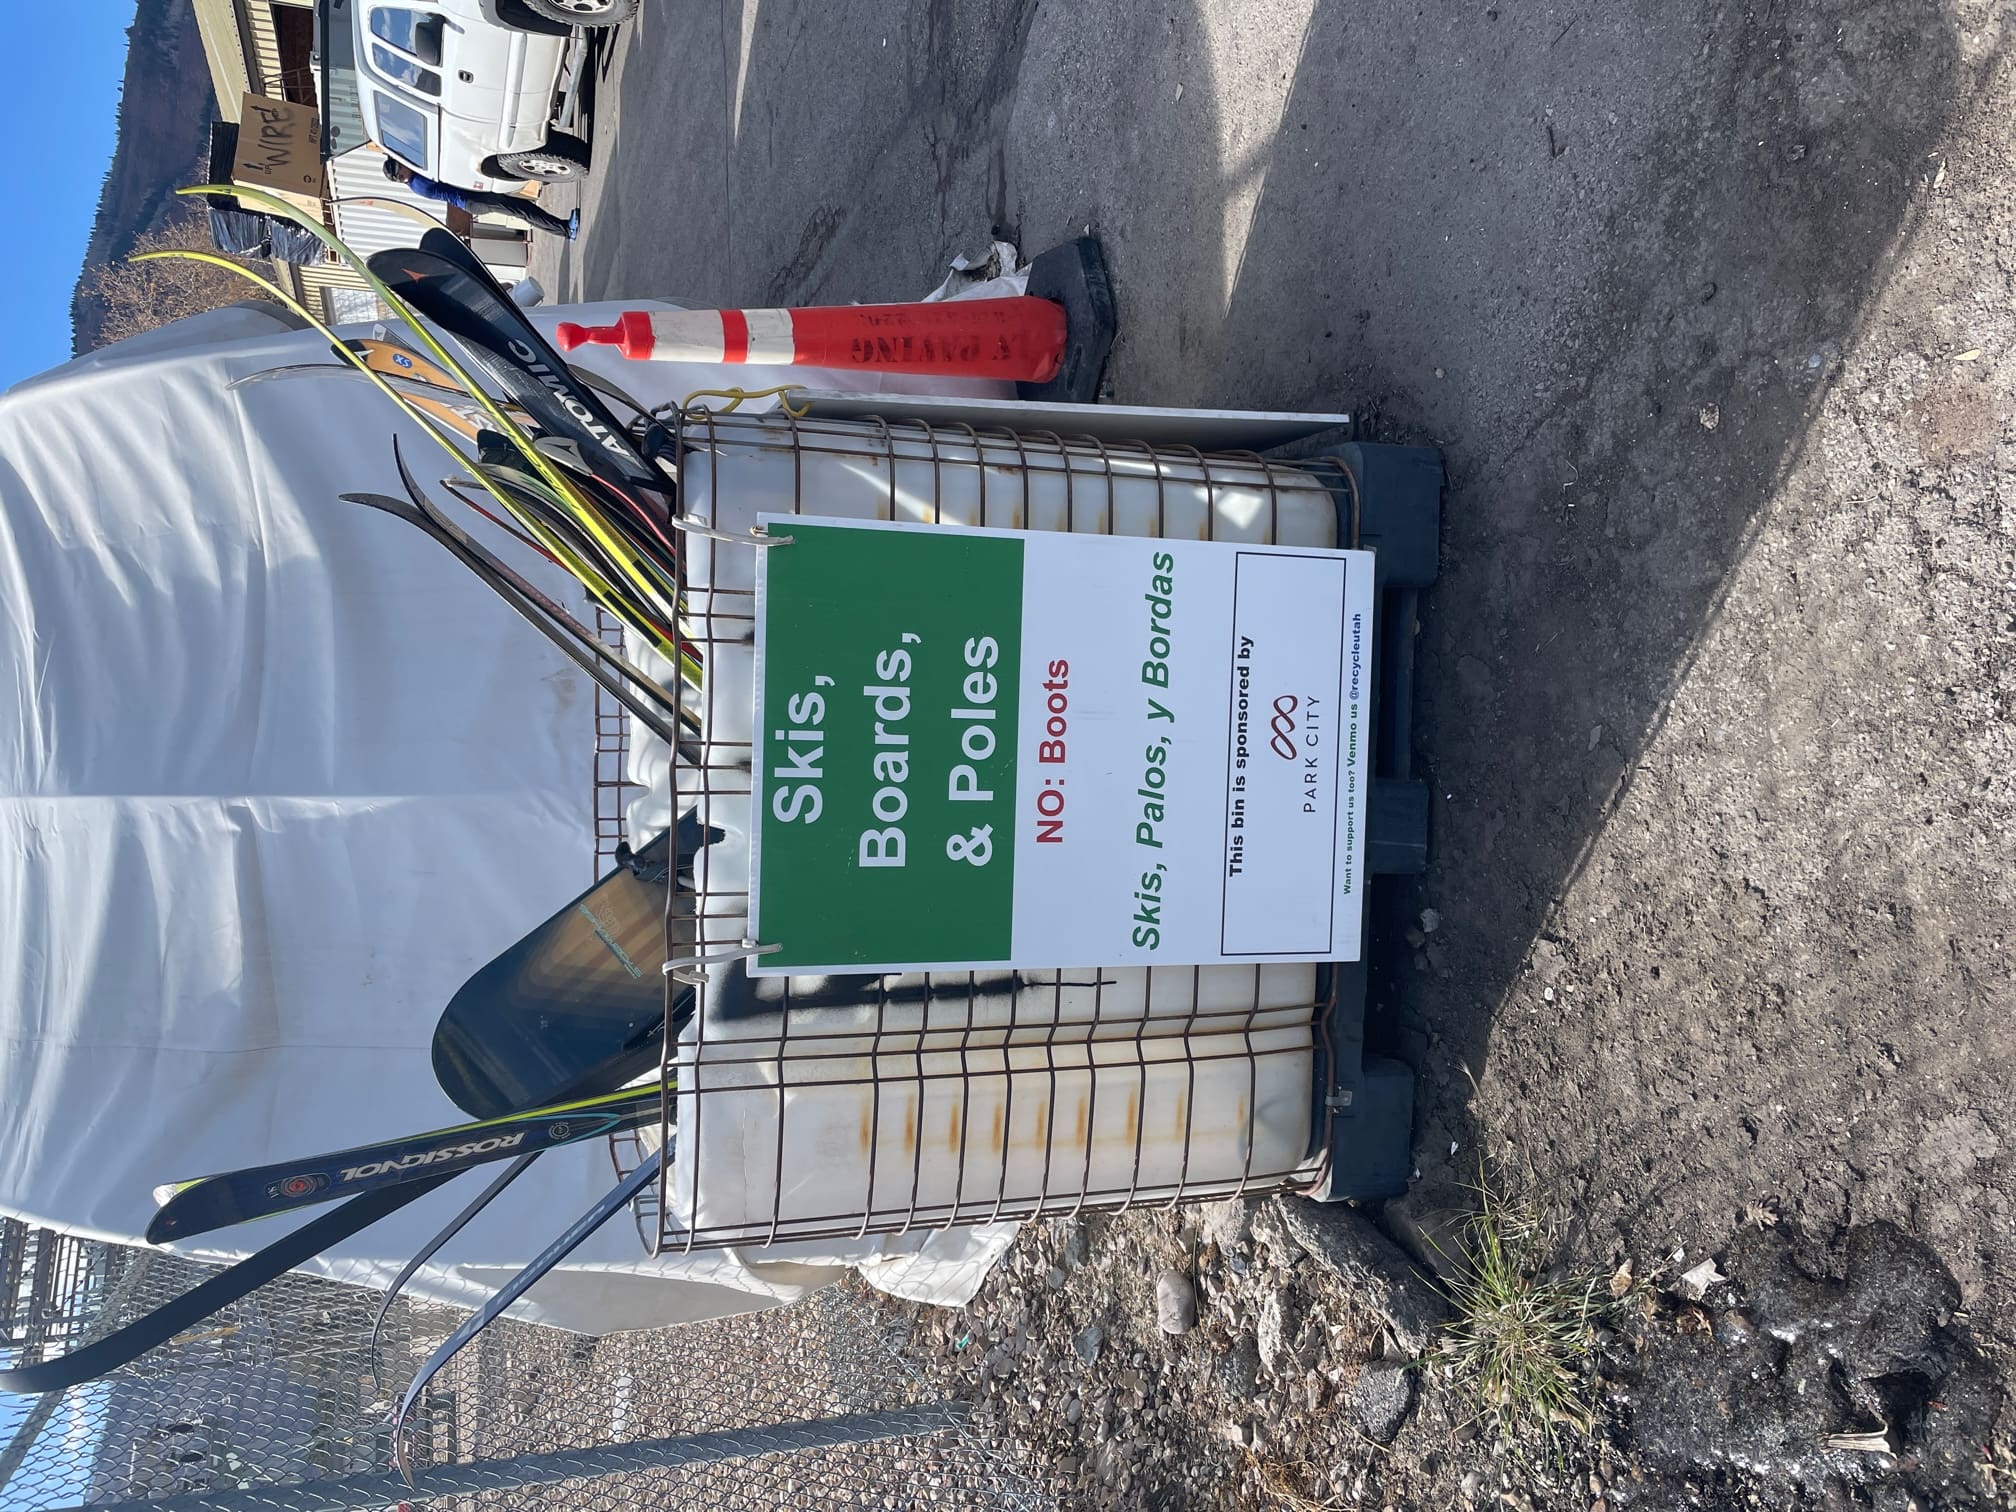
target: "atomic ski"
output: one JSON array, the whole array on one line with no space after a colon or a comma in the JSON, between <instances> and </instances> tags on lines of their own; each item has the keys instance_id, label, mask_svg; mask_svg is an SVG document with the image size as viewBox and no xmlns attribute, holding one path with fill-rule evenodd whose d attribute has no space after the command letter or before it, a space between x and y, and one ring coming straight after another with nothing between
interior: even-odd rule
<instances>
[{"instance_id":1,"label":"atomic ski","mask_svg":"<svg viewBox=\"0 0 2016 1512\"><path fill-rule=\"evenodd\" d=\"M391 248L371 255L369 266L399 298L456 339L472 362L502 391L508 401L528 412L545 433L574 440L595 475L622 490L645 493L662 501L671 495L672 481L644 458L622 424L531 324L490 275L453 237L430 231L419 248ZM660 426L647 425L644 445L654 451L670 445Z\"/></svg>"},{"instance_id":2,"label":"atomic ski","mask_svg":"<svg viewBox=\"0 0 2016 1512\"><path fill-rule=\"evenodd\" d=\"M662 1103L660 1088L656 1085L593 1097L348 1149L174 1184L156 1190L160 1207L145 1233L150 1244L186 1239L222 1227L431 1176L448 1176L490 1161L523 1156L658 1120Z\"/></svg>"}]
</instances>

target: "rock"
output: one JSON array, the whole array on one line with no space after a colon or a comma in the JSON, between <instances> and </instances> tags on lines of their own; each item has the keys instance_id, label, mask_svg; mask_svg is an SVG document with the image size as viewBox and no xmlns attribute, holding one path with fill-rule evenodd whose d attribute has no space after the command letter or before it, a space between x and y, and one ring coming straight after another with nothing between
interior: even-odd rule
<instances>
[{"instance_id":1,"label":"rock","mask_svg":"<svg viewBox=\"0 0 2016 1512\"><path fill-rule=\"evenodd\" d=\"M1256 1327L1257 1348L1262 1364L1271 1375L1282 1376L1292 1362L1292 1353L1287 1308L1281 1293L1277 1291L1269 1293L1263 1302Z\"/></svg>"},{"instance_id":2,"label":"rock","mask_svg":"<svg viewBox=\"0 0 2016 1512\"><path fill-rule=\"evenodd\" d=\"M1060 1256L1067 1271L1076 1271L1085 1267L1089 1260L1089 1241L1084 1222L1080 1219L1061 1220L1058 1226Z\"/></svg>"},{"instance_id":3,"label":"rock","mask_svg":"<svg viewBox=\"0 0 2016 1512\"><path fill-rule=\"evenodd\" d=\"M1247 1333L1241 1335L1232 1348L1214 1362L1213 1375L1220 1390L1235 1400L1250 1400L1257 1394L1261 1361L1260 1353L1254 1335Z\"/></svg>"},{"instance_id":4,"label":"rock","mask_svg":"<svg viewBox=\"0 0 2016 1512\"><path fill-rule=\"evenodd\" d=\"M1045 1283L1049 1290L1061 1290L1065 1284L1065 1273L1061 1268L1052 1267L1046 1272Z\"/></svg>"},{"instance_id":5,"label":"rock","mask_svg":"<svg viewBox=\"0 0 2016 1512\"><path fill-rule=\"evenodd\" d=\"M1228 1254L1246 1243L1250 1233L1252 1212L1257 1202L1236 1198L1206 1205L1200 1211L1200 1226L1202 1237Z\"/></svg>"},{"instance_id":6,"label":"rock","mask_svg":"<svg viewBox=\"0 0 2016 1512\"><path fill-rule=\"evenodd\" d=\"M1382 1211L1382 1224L1398 1243L1430 1275L1448 1283L1461 1272L1466 1226L1477 1205L1474 1191L1450 1180L1432 1180L1415 1183L1404 1195L1388 1202Z\"/></svg>"},{"instance_id":7,"label":"rock","mask_svg":"<svg viewBox=\"0 0 2016 1512\"><path fill-rule=\"evenodd\" d=\"M1717 1340L1727 1347L1734 1348L1747 1346L1756 1340L1756 1328L1740 1310L1730 1309L1720 1314L1715 1320L1714 1333Z\"/></svg>"},{"instance_id":8,"label":"rock","mask_svg":"<svg viewBox=\"0 0 2016 1512\"><path fill-rule=\"evenodd\" d=\"M1353 1292L1359 1302L1377 1313L1385 1322L1396 1343L1409 1357L1423 1353L1447 1311L1443 1299L1414 1269L1403 1252L1356 1210L1339 1204L1321 1204L1294 1197L1276 1197L1271 1205L1289 1234L1316 1261L1331 1271Z\"/></svg>"},{"instance_id":9,"label":"rock","mask_svg":"<svg viewBox=\"0 0 2016 1512\"><path fill-rule=\"evenodd\" d=\"M1415 1381L1413 1372L1404 1366L1393 1362L1381 1361L1366 1364L1353 1388L1351 1402L1353 1417L1362 1432L1380 1444L1392 1443L1414 1401Z\"/></svg>"},{"instance_id":10,"label":"rock","mask_svg":"<svg viewBox=\"0 0 2016 1512\"><path fill-rule=\"evenodd\" d=\"M1099 1356L1103 1340L1103 1330L1096 1324L1088 1326L1073 1336L1072 1343L1074 1350L1083 1363L1089 1366L1095 1363Z\"/></svg>"},{"instance_id":11,"label":"rock","mask_svg":"<svg viewBox=\"0 0 2016 1512\"><path fill-rule=\"evenodd\" d=\"M1188 1278L1173 1270L1164 1272L1157 1280L1156 1289L1157 1323L1163 1333L1173 1336L1183 1334L1196 1324L1197 1307L1194 1289Z\"/></svg>"}]
</instances>

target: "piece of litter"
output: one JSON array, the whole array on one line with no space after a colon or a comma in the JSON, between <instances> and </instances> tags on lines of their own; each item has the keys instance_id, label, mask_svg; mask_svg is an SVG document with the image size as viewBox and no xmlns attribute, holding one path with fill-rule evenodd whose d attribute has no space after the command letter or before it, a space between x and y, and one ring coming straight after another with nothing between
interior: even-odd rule
<instances>
[{"instance_id":1,"label":"piece of litter","mask_svg":"<svg viewBox=\"0 0 2016 1512\"><path fill-rule=\"evenodd\" d=\"M1952 360L1957 363L1966 363L1978 360L1982 354L1982 349L1974 348L1955 355Z\"/></svg>"},{"instance_id":2,"label":"piece of litter","mask_svg":"<svg viewBox=\"0 0 2016 1512\"><path fill-rule=\"evenodd\" d=\"M1674 1290L1690 1301L1700 1301L1714 1285L1727 1281L1728 1277L1721 1273L1711 1257L1684 1273L1676 1282Z\"/></svg>"},{"instance_id":3,"label":"piece of litter","mask_svg":"<svg viewBox=\"0 0 2016 1512\"><path fill-rule=\"evenodd\" d=\"M1719 405L1711 403L1699 409L1697 417L1700 425L1705 429L1712 431L1719 427L1720 419Z\"/></svg>"},{"instance_id":4,"label":"piece of litter","mask_svg":"<svg viewBox=\"0 0 2016 1512\"><path fill-rule=\"evenodd\" d=\"M1551 986L1543 989L1543 1000L1547 1002L1552 1002L1555 998L1555 994L1554 990Z\"/></svg>"},{"instance_id":5,"label":"piece of litter","mask_svg":"<svg viewBox=\"0 0 2016 1512\"><path fill-rule=\"evenodd\" d=\"M1846 1451L1891 1454L1895 1452L1888 1436L1889 1430L1887 1426L1880 1431L1827 1435L1822 1442L1827 1449Z\"/></svg>"},{"instance_id":6,"label":"piece of litter","mask_svg":"<svg viewBox=\"0 0 2016 1512\"><path fill-rule=\"evenodd\" d=\"M1449 1155L1453 1157L1458 1152L1459 1146L1458 1142L1452 1141L1449 1147Z\"/></svg>"},{"instance_id":7,"label":"piece of litter","mask_svg":"<svg viewBox=\"0 0 2016 1512\"><path fill-rule=\"evenodd\" d=\"M1632 1261L1627 1257L1616 1269L1609 1281L1609 1288L1613 1299L1621 1299L1631 1288L1634 1282Z\"/></svg>"}]
</instances>

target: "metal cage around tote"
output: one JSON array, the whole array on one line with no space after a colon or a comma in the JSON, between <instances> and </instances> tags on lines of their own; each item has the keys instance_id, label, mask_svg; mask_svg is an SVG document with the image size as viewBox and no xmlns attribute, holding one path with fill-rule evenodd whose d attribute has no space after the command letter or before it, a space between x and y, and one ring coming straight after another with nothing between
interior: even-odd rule
<instances>
[{"instance_id":1,"label":"metal cage around tote","mask_svg":"<svg viewBox=\"0 0 2016 1512\"><path fill-rule=\"evenodd\" d=\"M734 961L701 968L692 1000L669 993L662 1122L612 1146L618 1171L632 1171L654 1147L669 1151L657 1181L636 1204L641 1230L653 1252L860 1238L920 1229L1310 1188L1320 1183L1328 1142L1316 1086L1334 1049L1328 1041L1335 972L1309 964L753 979ZM694 812L703 832L748 832L756 553L790 547L749 540L759 512L1334 547L1358 544L1357 487L1344 465L919 423L687 411L676 418L680 515L722 535L690 535L682 564L683 633L707 674L687 696L697 733L665 756L678 810ZM677 859L666 921L667 960L726 960L749 949L747 852L713 843Z\"/></svg>"}]
</instances>

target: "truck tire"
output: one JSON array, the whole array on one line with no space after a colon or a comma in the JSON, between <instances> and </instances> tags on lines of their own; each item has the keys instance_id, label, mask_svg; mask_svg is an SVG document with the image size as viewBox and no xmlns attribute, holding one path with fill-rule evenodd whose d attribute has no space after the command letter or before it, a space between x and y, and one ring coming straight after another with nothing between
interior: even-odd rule
<instances>
[{"instance_id":1,"label":"truck tire","mask_svg":"<svg viewBox=\"0 0 2016 1512\"><path fill-rule=\"evenodd\" d=\"M520 152L499 154L492 160L500 176L543 182L566 182L580 179L586 175L590 161L590 145L578 137L556 131L551 133L541 147Z\"/></svg>"},{"instance_id":2,"label":"truck tire","mask_svg":"<svg viewBox=\"0 0 2016 1512\"><path fill-rule=\"evenodd\" d=\"M497 0L498 17L503 24L521 30L553 34L575 27L591 29L613 26L634 17L641 0Z\"/></svg>"}]
</instances>

